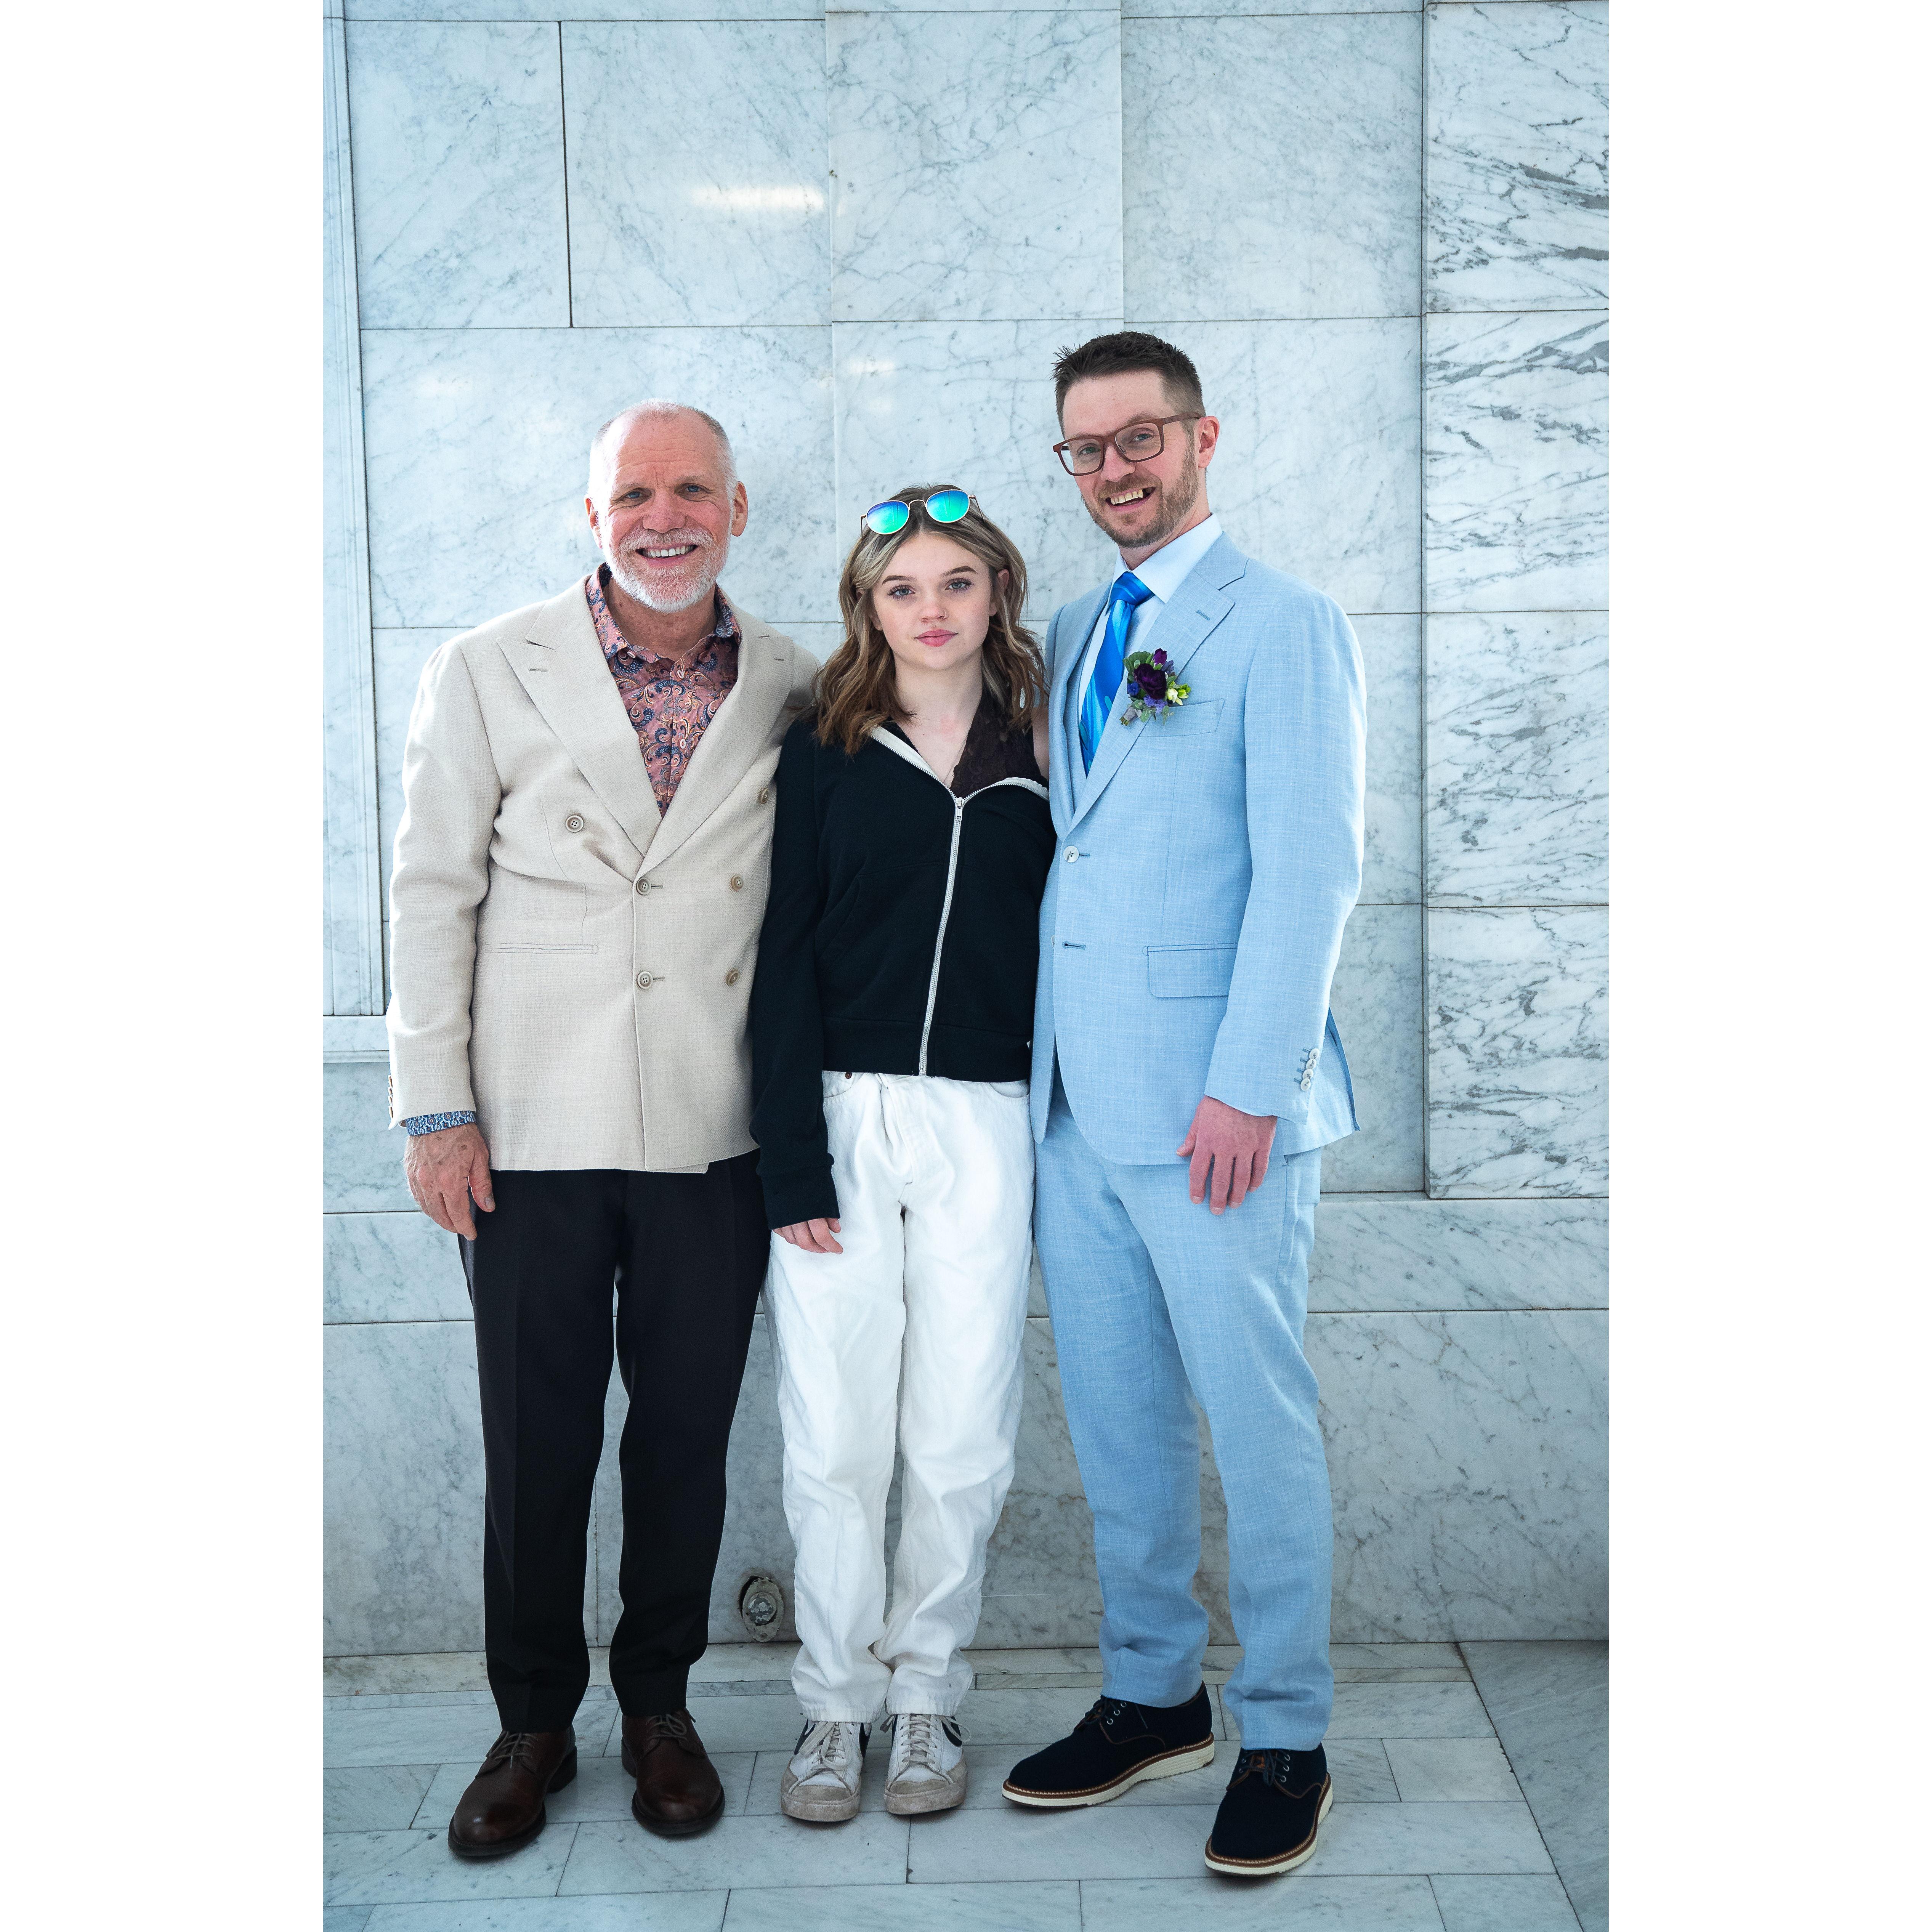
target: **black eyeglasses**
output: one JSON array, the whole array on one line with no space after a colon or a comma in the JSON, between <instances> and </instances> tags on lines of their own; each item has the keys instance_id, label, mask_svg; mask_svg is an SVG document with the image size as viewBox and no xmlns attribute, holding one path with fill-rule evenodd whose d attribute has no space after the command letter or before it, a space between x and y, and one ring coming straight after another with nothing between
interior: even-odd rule
<instances>
[{"instance_id":1,"label":"black eyeglasses","mask_svg":"<svg viewBox=\"0 0 1932 1932\"><path fill-rule=\"evenodd\" d=\"M1147 460L1161 454L1164 448L1164 427L1174 422L1199 421L1204 412L1195 412L1134 423L1108 437L1081 436L1052 446L1068 474L1078 476L1094 473L1103 466L1107 446L1110 443L1130 463Z\"/></svg>"}]
</instances>

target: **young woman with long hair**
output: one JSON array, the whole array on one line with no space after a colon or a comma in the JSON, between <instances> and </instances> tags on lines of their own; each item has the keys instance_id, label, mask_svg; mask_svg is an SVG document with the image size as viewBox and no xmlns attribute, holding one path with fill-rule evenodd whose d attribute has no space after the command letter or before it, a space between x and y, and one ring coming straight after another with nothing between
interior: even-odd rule
<instances>
[{"instance_id":1,"label":"young woman with long hair","mask_svg":"<svg viewBox=\"0 0 1932 1932\"><path fill-rule=\"evenodd\" d=\"M1036 641L1021 623L1025 566L1010 540L956 487L911 486L869 511L838 584L846 633L780 754L771 881L752 1000L755 1137L774 1244L765 1294L776 1354L800 1652L792 1677L806 1722L781 1786L783 1810L819 1822L855 1816L868 1728L887 1712L894 1728L886 1808L899 1814L948 1809L964 1798L967 1772L955 1716L973 1677L962 1653L977 1625L986 1546L1012 1478L1030 1243L1034 1149L1027 1101L1040 900L1054 842L1047 800L1044 674ZM888 1618L883 1540L896 1445L904 1457L903 1510Z\"/></svg>"}]
</instances>

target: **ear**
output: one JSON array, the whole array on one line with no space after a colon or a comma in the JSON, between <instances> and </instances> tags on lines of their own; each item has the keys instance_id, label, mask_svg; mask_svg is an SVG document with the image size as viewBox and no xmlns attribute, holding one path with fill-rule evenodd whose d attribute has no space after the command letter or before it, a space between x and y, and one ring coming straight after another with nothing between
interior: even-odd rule
<instances>
[{"instance_id":1,"label":"ear","mask_svg":"<svg viewBox=\"0 0 1932 1932\"><path fill-rule=\"evenodd\" d=\"M584 507L593 536L598 539L599 549L602 549L601 529L598 513L594 500L587 495L584 500Z\"/></svg>"},{"instance_id":2,"label":"ear","mask_svg":"<svg viewBox=\"0 0 1932 1932\"><path fill-rule=\"evenodd\" d=\"M1003 568L997 574L997 584L998 590L1003 596L1010 589L1011 582L1011 572Z\"/></svg>"},{"instance_id":3,"label":"ear","mask_svg":"<svg viewBox=\"0 0 1932 1932\"><path fill-rule=\"evenodd\" d=\"M1196 460L1200 467L1205 468L1210 463L1218 442L1219 419L1211 416L1203 416L1194 426L1196 436Z\"/></svg>"},{"instance_id":4,"label":"ear","mask_svg":"<svg viewBox=\"0 0 1932 1932\"><path fill-rule=\"evenodd\" d=\"M740 482L734 485L733 512L730 532L734 538L742 535L748 524L748 498L743 483Z\"/></svg>"}]
</instances>

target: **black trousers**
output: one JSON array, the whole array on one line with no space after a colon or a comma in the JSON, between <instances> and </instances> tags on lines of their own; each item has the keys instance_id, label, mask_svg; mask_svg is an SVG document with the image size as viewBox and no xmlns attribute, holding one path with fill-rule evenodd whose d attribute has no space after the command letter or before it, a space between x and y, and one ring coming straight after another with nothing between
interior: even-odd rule
<instances>
[{"instance_id":1,"label":"black trousers","mask_svg":"<svg viewBox=\"0 0 1932 1932\"><path fill-rule=\"evenodd\" d=\"M622 1711L631 1715L661 1714L684 1705L688 1672L706 1648L708 1603L724 1526L726 1448L770 1244L754 1152L688 1176L602 1170L496 1172L494 1212L476 1214L477 1239L460 1243L474 1314L487 1477L484 1604L488 1678L505 1730L550 1730L570 1722L590 1681L583 1615L588 1528L614 1352L630 1402L619 1447L624 1532L619 1576L622 1610L610 1645L610 1677Z\"/></svg>"}]
</instances>

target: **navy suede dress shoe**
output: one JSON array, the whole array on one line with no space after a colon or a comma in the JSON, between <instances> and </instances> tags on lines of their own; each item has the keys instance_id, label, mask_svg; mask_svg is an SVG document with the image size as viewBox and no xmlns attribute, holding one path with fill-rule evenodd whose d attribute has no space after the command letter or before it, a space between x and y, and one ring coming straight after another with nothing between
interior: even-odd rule
<instances>
[{"instance_id":1,"label":"navy suede dress shoe","mask_svg":"<svg viewBox=\"0 0 1932 1932\"><path fill-rule=\"evenodd\" d=\"M1018 1804L1046 1808L1080 1807L1108 1802L1143 1780L1200 1769L1212 1762L1215 1754L1212 1708L1204 1684L1187 1702L1173 1707L1149 1706L1103 1696L1089 1709L1070 1736L1017 1764L1002 1786L1004 1795Z\"/></svg>"},{"instance_id":2,"label":"navy suede dress shoe","mask_svg":"<svg viewBox=\"0 0 1932 1932\"><path fill-rule=\"evenodd\" d=\"M1274 1749L1241 1751L1205 1849L1205 1864L1214 1871L1237 1876L1270 1876L1291 1870L1312 1858L1316 1849L1318 1826L1332 1806L1334 1793L1322 1747L1308 1751Z\"/></svg>"}]
</instances>

